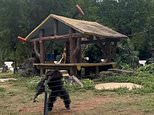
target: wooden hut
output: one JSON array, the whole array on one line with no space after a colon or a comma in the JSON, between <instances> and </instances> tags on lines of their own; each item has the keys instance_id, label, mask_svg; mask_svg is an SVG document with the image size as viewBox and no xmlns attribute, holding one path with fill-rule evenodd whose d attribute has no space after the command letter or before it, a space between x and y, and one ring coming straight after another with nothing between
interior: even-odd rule
<instances>
[{"instance_id":1,"label":"wooden hut","mask_svg":"<svg viewBox=\"0 0 154 115\"><path fill-rule=\"evenodd\" d=\"M70 70L70 74L75 75L77 75L77 71L80 71L82 67L83 68L92 67L96 68L96 72L98 72L100 67L107 65L113 65L112 61L111 60L116 48L116 44L119 40L127 38L128 37L115 31L111 29L96 22L87 21L74 19L69 18L52 14L51 14L39 25L24 39L23 39L19 37L22 41L29 41L33 43L34 45L34 49L36 54L39 58L40 59L40 63L36 63L34 64L42 69L46 69L50 68L55 69L68 69ZM66 50L66 62L68 63L53 64L55 63L46 63L45 58L44 43L49 40L52 41L61 41L65 44ZM106 55L106 62L94 63L83 63L81 60L81 45L84 44L88 44L91 43L95 43L101 46Z\"/></svg>"}]
</instances>

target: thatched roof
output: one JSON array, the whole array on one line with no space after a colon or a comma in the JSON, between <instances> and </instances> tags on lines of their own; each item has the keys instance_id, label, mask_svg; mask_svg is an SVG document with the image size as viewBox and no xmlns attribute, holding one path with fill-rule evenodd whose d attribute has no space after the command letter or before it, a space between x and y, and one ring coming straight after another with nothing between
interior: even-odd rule
<instances>
[{"instance_id":1,"label":"thatched roof","mask_svg":"<svg viewBox=\"0 0 154 115\"><path fill-rule=\"evenodd\" d=\"M32 36L36 35L36 33L37 33L39 29L44 28L46 28L47 31L47 27L53 31L52 24L53 26L53 19L55 19L59 21L62 25L63 26L59 26L60 30L61 28L61 33L65 33L67 32L62 32L62 31L66 31L66 28L64 29L63 30L64 25L68 27L70 27L74 29L80 33L87 35L92 35L97 36L103 38L126 38L128 37L115 31L111 29L96 22L87 21L74 19L69 18L65 17L52 14L50 14L45 20L30 33L26 38L28 38ZM52 32L47 32L50 33Z\"/></svg>"}]
</instances>

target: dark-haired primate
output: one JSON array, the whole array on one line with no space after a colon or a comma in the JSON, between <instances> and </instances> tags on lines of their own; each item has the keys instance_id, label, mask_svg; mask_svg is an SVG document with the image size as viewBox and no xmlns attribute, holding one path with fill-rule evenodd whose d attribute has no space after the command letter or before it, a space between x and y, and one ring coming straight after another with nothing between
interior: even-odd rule
<instances>
[{"instance_id":1,"label":"dark-haired primate","mask_svg":"<svg viewBox=\"0 0 154 115\"><path fill-rule=\"evenodd\" d=\"M49 94L48 105L48 111L51 111L53 107L54 102L55 102L57 97L59 96L60 98L64 100L64 103L67 110L70 110L70 104L71 102L70 97L68 93L63 86L62 75L58 70L54 70L56 71L48 71L46 75L46 78L42 79L38 84L37 88L37 92L34 97L34 100L33 100L35 103L35 99L36 99L38 95L42 94L45 90L45 88L44 83L47 78L48 81L47 82L48 86L51 91L50 96Z\"/></svg>"},{"instance_id":2,"label":"dark-haired primate","mask_svg":"<svg viewBox=\"0 0 154 115\"><path fill-rule=\"evenodd\" d=\"M62 76L62 74L57 70L53 71L55 72L49 71L48 71L46 75L48 79L48 86L50 90L51 88L51 92L49 96L48 103L48 111L51 111L53 107L53 105L56 100L56 98L59 96L62 100L63 98L63 101L67 110L70 110L70 104L71 102L70 97L68 93L65 89L63 85Z\"/></svg>"},{"instance_id":3,"label":"dark-haired primate","mask_svg":"<svg viewBox=\"0 0 154 115\"><path fill-rule=\"evenodd\" d=\"M36 93L34 97L33 102L36 102L36 97L37 99L38 95L43 94L41 93L45 92L45 85L44 85L46 78L45 78L41 79L41 80L38 84L36 88Z\"/></svg>"}]
</instances>

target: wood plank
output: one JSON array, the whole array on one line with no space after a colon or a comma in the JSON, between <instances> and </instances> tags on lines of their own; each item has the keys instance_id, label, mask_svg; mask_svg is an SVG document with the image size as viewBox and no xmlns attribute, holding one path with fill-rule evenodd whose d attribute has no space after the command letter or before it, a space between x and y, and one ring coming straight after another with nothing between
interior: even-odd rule
<instances>
[{"instance_id":1,"label":"wood plank","mask_svg":"<svg viewBox=\"0 0 154 115\"><path fill-rule=\"evenodd\" d=\"M109 65L114 65L117 63L112 62L110 63L70 63L60 64L46 63L36 63L32 64L35 66L46 67L51 67L49 66L54 67L71 67L75 66L88 67L102 66Z\"/></svg>"},{"instance_id":2,"label":"wood plank","mask_svg":"<svg viewBox=\"0 0 154 115\"><path fill-rule=\"evenodd\" d=\"M71 35L73 39L74 38L80 38L84 36L85 35L83 35L79 33L73 33L71 34L59 35L50 36L44 37L41 38L42 41L49 40L64 40L69 38L70 36ZM39 41L39 38L35 38L35 39L30 40L30 42Z\"/></svg>"},{"instance_id":3,"label":"wood plank","mask_svg":"<svg viewBox=\"0 0 154 115\"><path fill-rule=\"evenodd\" d=\"M128 70L116 69L109 69L109 71L117 72L118 73L122 73L133 74L135 72L133 71Z\"/></svg>"}]
</instances>

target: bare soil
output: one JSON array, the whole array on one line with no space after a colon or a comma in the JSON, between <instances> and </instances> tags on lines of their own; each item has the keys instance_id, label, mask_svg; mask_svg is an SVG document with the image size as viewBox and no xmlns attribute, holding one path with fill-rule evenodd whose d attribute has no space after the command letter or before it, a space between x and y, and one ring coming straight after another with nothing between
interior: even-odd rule
<instances>
[{"instance_id":1,"label":"bare soil","mask_svg":"<svg viewBox=\"0 0 154 115\"><path fill-rule=\"evenodd\" d=\"M62 100L58 98L54 105L53 111L48 114L51 115L49 114L54 115L69 115L80 114L86 112L95 110L95 109L106 105L107 104L118 102L122 102L124 103L130 101L128 102L133 102L133 99L131 97L127 96L118 97L108 96L94 96L89 98L87 94L87 98L76 100L78 99L72 100L71 107L71 111L67 111L65 108ZM31 114L38 113L43 113L43 105L44 103L42 102L43 100L40 102L38 102L34 103L30 102L26 104L20 105L21 106L17 108L17 111L22 115L27 113Z\"/></svg>"},{"instance_id":2,"label":"bare soil","mask_svg":"<svg viewBox=\"0 0 154 115\"><path fill-rule=\"evenodd\" d=\"M49 115L114 115L153 115L154 113L153 105L153 101L154 97L153 94L143 95L119 95L115 93L103 92L101 92L101 95L97 95L92 91L87 91L85 92L79 92L71 93L71 102L72 100L71 107L71 111L67 111L64 106L63 102L59 97L57 100L54 105L53 111L48 114ZM4 92L4 96L0 94L1 98L0 99L0 115L41 115L43 114L44 106L44 95L39 96L38 101L39 102L33 103L32 101L33 95L34 97L34 92L27 89L27 87L14 85L13 83L5 82L6 83L2 83L1 82L0 87L2 87L6 89L6 91L1 93L3 94Z\"/></svg>"},{"instance_id":3,"label":"bare soil","mask_svg":"<svg viewBox=\"0 0 154 115\"><path fill-rule=\"evenodd\" d=\"M99 105L109 103L115 100L111 97L96 97L88 98L88 96L86 100L78 101L77 100L75 101L72 100L71 107L71 111L67 111L65 108L62 100L58 98L54 105L53 111L50 113L53 115L68 115L68 114L72 115L74 112L74 114L79 112L79 113L83 111L87 111L95 109L95 108L101 106ZM34 113L43 112L43 102L35 102L37 103L32 103L20 106L17 110L18 111L22 114L27 113Z\"/></svg>"}]
</instances>

